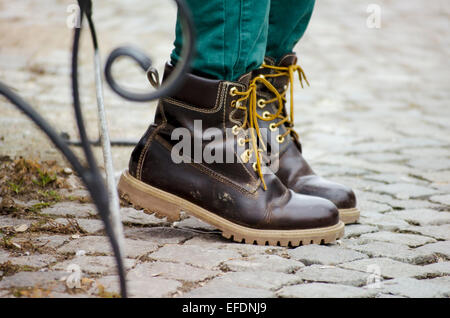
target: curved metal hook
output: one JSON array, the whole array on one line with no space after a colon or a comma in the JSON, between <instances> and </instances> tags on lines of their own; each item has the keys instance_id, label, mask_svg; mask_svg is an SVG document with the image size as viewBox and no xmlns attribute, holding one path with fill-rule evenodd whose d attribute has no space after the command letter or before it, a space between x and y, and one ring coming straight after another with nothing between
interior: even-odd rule
<instances>
[{"instance_id":1,"label":"curved metal hook","mask_svg":"<svg viewBox=\"0 0 450 318\"><path fill-rule=\"evenodd\" d=\"M119 47L112 51L108 57L105 67L105 78L112 90L125 99L137 102L143 102L155 100L161 97L170 95L178 89L184 80L184 75L190 70L190 64L195 52L195 32L193 22L190 11L184 0L174 0L177 4L179 13L181 18L180 20L182 24L184 41L180 61L171 75L168 80L155 91L147 93L137 93L129 91L119 85L114 78L112 74L112 66L116 60L120 57L126 56L133 59L144 71L148 71L152 64L151 59L143 52L139 49L128 46Z\"/></svg>"}]
</instances>

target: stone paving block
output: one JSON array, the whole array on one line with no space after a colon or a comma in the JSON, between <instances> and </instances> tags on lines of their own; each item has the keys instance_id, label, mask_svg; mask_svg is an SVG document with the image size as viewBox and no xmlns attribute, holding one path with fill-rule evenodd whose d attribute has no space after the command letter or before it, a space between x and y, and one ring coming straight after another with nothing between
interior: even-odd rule
<instances>
[{"instance_id":1,"label":"stone paving block","mask_svg":"<svg viewBox=\"0 0 450 318\"><path fill-rule=\"evenodd\" d=\"M441 261L443 262L438 262L431 264L430 264L423 266L423 270L426 275L435 276L437 276L450 275L450 261Z\"/></svg>"},{"instance_id":2,"label":"stone paving block","mask_svg":"<svg viewBox=\"0 0 450 318\"><path fill-rule=\"evenodd\" d=\"M195 217L188 217L176 223L175 222L176 227L197 229L205 231L218 231L215 227L208 224Z\"/></svg>"},{"instance_id":3,"label":"stone paving block","mask_svg":"<svg viewBox=\"0 0 450 318\"><path fill-rule=\"evenodd\" d=\"M235 251L215 248L213 247L207 247L188 245L166 245L155 252L148 255L150 258L161 261L170 261L189 264L192 265L205 268L213 268L217 266L221 263L233 259L237 259L241 257L239 253Z\"/></svg>"},{"instance_id":4,"label":"stone paving block","mask_svg":"<svg viewBox=\"0 0 450 318\"><path fill-rule=\"evenodd\" d=\"M127 284L129 297L146 298L156 298L167 297L176 292L182 285L180 282L176 281L157 277L140 276L134 275L127 275ZM119 280L117 276L105 276L97 280L100 284L104 286L106 291L115 293L119 293Z\"/></svg>"},{"instance_id":5,"label":"stone paving block","mask_svg":"<svg viewBox=\"0 0 450 318\"><path fill-rule=\"evenodd\" d=\"M444 292L446 297L448 298L450 294L450 276L445 276L441 277L437 277L432 279L427 280L433 284L442 285L443 289L443 293Z\"/></svg>"},{"instance_id":6,"label":"stone paving block","mask_svg":"<svg viewBox=\"0 0 450 318\"><path fill-rule=\"evenodd\" d=\"M376 295L376 298L407 298L407 297L399 295L385 294L381 293Z\"/></svg>"},{"instance_id":7,"label":"stone paving block","mask_svg":"<svg viewBox=\"0 0 450 318\"><path fill-rule=\"evenodd\" d=\"M435 239L444 240L450 240L450 224L443 224L445 225L435 226L411 226L408 231L410 231L435 238Z\"/></svg>"},{"instance_id":8,"label":"stone paving block","mask_svg":"<svg viewBox=\"0 0 450 318\"><path fill-rule=\"evenodd\" d=\"M281 247L275 246L266 246L250 244L246 244L236 243L224 238L218 233L214 234L203 234L197 235L190 239L185 242L184 245L203 246L209 247L214 246L215 248L226 249L232 250L237 252L244 257L255 255L274 254L282 254L286 249Z\"/></svg>"},{"instance_id":9,"label":"stone paving block","mask_svg":"<svg viewBox=\"0 0 450 318\"><path fill-rule=\"evenodd\" d=\"M137 210L131 207L122 207L120 210L121 218L123 223L126 224L149 225L149 226L160 225L166 225L170 223L162 219L159 219L152 214L148 214L141 210Z\"/></svg>"},{"instance_id":10,"label":"stone paving block","mask_svg":"<svg viewBox=\"0 0 450 318\"><path fill-rule=\"evenodd\" d=\"M74 219L84 231L88 234L92 234L97 233L104 230L104 226L102 221L97 219L88 219L76 218L78 219ZM54 220L54 221L60 224L61 224L65 225L69 223L69 219L65 218L58 218Z\"/></svg>"},{"instance_id":11,"label":"stone paving block","mask_svg":"<svg viewBox=\"0 0 450 318\"><path fill-rule=\"evenodd\" d=\"M450 241L441 241L434 243L425 245L417 248L416 251L424 253L429 253L445 257L446 259L450 259Z\"/></svg>"},{"instance_id":12,"label":"stone paving block","mask_svg":"<svg viewBox=\"0 0 450 318\"><path fill-rule=\"evenodd\" d=\"M363 177L354 177L340 176L338 177L334 176L336 177L332 177L328 180L335 182L345 185L349 186L353 189L360 189L364 191L370 191L373 186L377 186L383 183L366 179ZM358 207L362 207L359 205L365 203L363 202L358 202Z\"/></svg>"},{"instance_id":13,"label":"stone paving block","mask_svg":"<svg viewBox=\"0 0 450 318\"><path fill-rule=\"evenodd\" d=\"M21 245L25 242L30 242L37 247L41 247L55 249L68 242L71 240L71 235L61 235L57 234L51 235L39 233L40 234L34 234L29 237L13 238L12 241Z\"/></svg>"},{"instance_id":14,"label":"stone paving block","mask_svg":"<svg viewBox=\"0 0 450 318\"><path fill-rule=\"evenodd\" d=\"M372 212L376 212L383 213L388 212L392 210L392 208L390 205L383 203L376 202L367 200L361 200L363 201L358 201L357 205L360 210L360 211L364 211L364 214L367 211Z\"/></svg>"},{"instance_id":15,"label":"stone paving block","mask_svg":"<svg viewBox=\"0 0 450 318\"><path fill-rule=\"evenodd\" d=\"M296 273L297 276L306 282L312 282L335 283L345 285L351 285L357 287L362 286L366 284L370 275L369 273L364 273L360 271L351 270L327 265L312 265L299 269Z\"/></svg>"},{"instance_id":16,"label":"stone paving block","mask_svg":"<svg viewBox=\"0 0 450 318\"><path fill-rule=\"evenodd\" d=\"M232 298L230 299L239 298L271 298L275 296L274 292L264 289L260 289L237 286L236 284L225 281L224 280L214 279L201 287L193 289L185 293L181 293L179 297L188 298Z\"/></svg>"},{"instance_id":17,"label":"stone paving block","mask_svg":"<svg viewBox=\"0 0 450 318\"><path fill-rule=\"evenodd\" d=\"M0 215L0 228L13 227L19 226L23 224L25 224L29 226L36 221L31 220L15 218L13 218L6 216Z\"/></svg>"},{"instance_id":18,"label":"stone paving block","mask_svg":"<svg viewBox=\"0 0 450 318\"><path fill-rule=\"evenodd\" d=\"M146 262L138 265L129 272L131 273L138 272L140 276L159 277L169 279L181 280L191 282L200 281L219 275L221 272L194 267L189 265L180 263L162 262L156 261L158 262Z\"/></svg>"},{"instance_id":19,"label":"stone paving block","mask_svg":"<svg viewBox=\"0 0 450 318\"><path fill-rule=\"evenodd\" d=\"M35 254L27 256L25 254L24 256L10 257L6 260L2 260L2 257L0 252L0 263L7 261L9 261L13 264L23 266L27 266L35 268L41 268L46 266L52 263L56 262L56 258L51 255L45 254Z\"/></svg>"},{"instance_id":20,"label":"stone paving block","mask_svg":"<svg viewBox=\"0 0 450 318\"><path fill-rule=\"evenodd\" d=\"M375 241L364 244L359 244L347 245L346 247L366 254L371 257L386 257L403 262L415 264L422 264L430 262L436 259L431 251L419 251L420 247L415 249L412 249L404 245L385 242L379 242Z\"/></svg>"},{"instance_id":21,"label":"stone paving block","mask_svg":"<svg viewBox=\"0 0 450 318\"><path fill-rule=\"evenodd\" d=\"M360 223L368 225L377 226L379 229L389 231L395 231L404 230L410 227L410 224L403 220L390 214L393 212L383 214L379 213L368 213L366 212L361 214L359 221Z\"/></svg>"},{"instance_id":22,"label":"stone paving block","mask_svg":"<svg viewBox=\"0 0 450 318\"><path fill-rule=\"evenodd\" d=\"M389 141L385 141L381 142L382 141L378 142L369 142L361 143L354 145L352 145L352 149L354 152L368 154L366 153L378 152L382 151L390 153L390 152L394 152L401 149L403 147L398 143L397 143Z\"/></svg>"},{"instance_id":23,"label":"stone paving block","mask_svg":"<svg viewBox=\"0 0 450 318\"><path fill-rule=\"evenodd\" d=\"M71 294L64 292L51 292L49 296L49 298L57 298L55 299L62 298L72 298L76 299L85 298L91 298L96 296L94 295L90 295L86 293L79 293Z\"/></svg>"},{"instance_id":24,"label":"stone paving block","mask_svg":"<svg viewBox=\"0 0 450 318\"><path fill-rule=\"evenodd\" d=\"M169 244L177 244L182 242L192 237L195 234L190 232L176 229L169 227L147 227L143 228L125 227L124 232L125 237L127 238L149 242L149 244L156 244L160 245Z\"/></svg>"},{"instance_id":25,"label":"stone paving block","mask_svg":"<svg viewBox=\"0 0 450 318\"><path fill-rule=\"evenodd\" d=\"M431 201L439 203L445 205L450 206L450 194L445 194L447 195L439 195L430 197L430 199ZM450 173L449 175L449 179L447 179L447 182L450 182Z\"/></svg>"},{"instance_id":26,"label":"stone paving block","mask_svg":"<svg viewBox=\"0 0 450 318\"><path fill-rule=\"evenodd\" d=\"M429 201L426 199L396 199L386 195L382 196L383 197L383 201L379 201L391 206L394 210L417 209L436 209L440 208L440 205ZM373 195L378 195L375 193L371 193L370 197Z\"/></svg>"},{"instance_id":27,"label":"stone paving block","mask_svg":"<svg viewBox=\"0 0 450 318\"><path fill-rule=\"evenodd\" d=\"M441 193L450 193L450 183L442 183L434 182L436 183L431 183L430 186L431 187L435 189ZM444 208L448 213L449 211L449 205L436 203L439 206L438 209Z\"/></svg>"},{"instance_id":28,"label":"stone paving block","mask_svg":"<svg viewBox=\"0 0 450 318\"><path fill-rule=\"evenodd\" d=\"M88 203L81 204L81 203L74 201L69 201L65 202L59 202L55 204L50 207L42 209L41 212L43 214L65 217L75 217L84 218L98 215L94 204Z\"/></svg>"},{"instance_id":29,"label":"stone paving block","mask_svg":"<svg viewBox=\"0 0 450 318\"><path fill-rule=\"evenodd\" d=\"M431 209L435 209L440 208L440 204L433 203L425 199L421 200L420 199L396 200L392 199L394 200L389 201L389 205L397 209L427 209L427 208Z\"/></svg>"},{"instance_id":30,"label":"stone paving block","mask_svg":"<svg viewBox=\"0 0 450 318\"><path fill-rule=\"evenodd\" d=\"M426 225L435 225L450 224L450 212L441 212L430 209L411 209L407 210L390 212L389 215L397 218L402 219L412 224L417 225L425 226Z\"/></svg>"},{"instance_id":31,"label":"stone paving block","mask_svg":"<svg viewBox=\"0 0 450 318\"><path fill-rule=\"evenodd\" d=\"M66 271L67 267L72 264L79 265L83 273L97 274L106 275L115 274L117 271L116 262L113 256L86 256L79 256L72 259L61 262L56 264L52 266L52 269L57 270ZM124 265L126 269L130 269L135 265L136 261L134 259L124 258Z\"/></svg>"},{"instance_id":32,"label":"stone paving block","mask_svg":"<svg viewBox=\"0 0 450 318\"><path fill-rule=\"evenodd\" d=\"M8 251L1 249L0 250L0 263L3 263L10 259L10 253Z\"/></svg>"},{"instance_id":33,"label":"stone paving block","mask_svg":"<svg viewBox=\"0 0 450 318\"><path fill-rule=\"evenodd\" d=\"M352 250L336 247L337 246L332 247L319 245L308 245L306 246L301 246L294 249L288 251L288 253L292 259L298 260L306 265L317 264L329 265L333 265L363 258L367 258L367 255Z\"/></svg>"},{"instance_id":34,"label":"stone paving block","mask_svg":"<svg viewBox=\"0 0 450 318\"><path fill-rule=\"evenodd\" d=\"M392 174L382 173L378 174L373 174L363 177L369 180L374 180L382 182L385 184L402 183L408 182L407 183L418 181L416 182L422 182L418 180L413 178L412 178L407 175L403 174Z\"/></svg>"},{"instance_id":35,"label":"stone paving block","mask_svg":"<svg viewBox=\"0 0 450 318\"><path fill-rule=\"evenodd\" d=\"M412 277L418 277L424 275L426 271L423 266L409 264L393 260L389 258L382 257L378 258L363 259L341 264L338 265L338 267L355 270L381 276L385 278Z\"/></svg>"},{"instance_id":36,"label":"stone paving block","mask_svg":"<svg viewBox=\"0 0 450 318\"><path fill-rule=\"evenodd\" d=\"M10 292L9 290L0 290L0 298L11 298L13 297Z\"/></svg>"},{"instance_id":37,"label":"stone paving block","mask_svg":"<svg viewBox=\"0 0 450 318\"><path fill-rule=\"evenodd\" d=\"M450 171L440 171L424 172L418 171L414 173L418 175L422 178L426 179L431 182L440 183L448 183L450 179ZM429 198L434 202L433 197ZM436 152L439 149L435 149ZM438 201L436 202L443 203ZM448 203L444 203L445 204L450 204Z\"/></svg>"},{"instance_id":38,"label":"stone paving block","mask_svg":"<svg viewBox=\"0 0 450 318\"><path fill-rule=\"evenodd\" d=\"M425 298L446 297L450 297L450 285L446 285L434 282L431 280L420 280L412 278L396 278L396 279L384 281L380 283L377 289L383 293L398 295L414 298Z\"/></svg>"},{"instance_id":39,"label":"stone paving block","mask_svg":"<svg viewBox=\"0 0 450 318\"><path fill-rule=\"evenodd\" d=\"M263 270L258 272L229 272L222 275L214 279L215 283L220 282L226 284L242 287L254 289L264 289L273 291L283 286L301 283L301 278L297 276L292 274L288 274L277 272L265 271Z\"/></svg>"},{"instance_id":40,"label":"stone paving block","mask_svg":"<svg viewBox=\"0 0 450 318\"><path fill-rule=\"evenodd\" d=\"M360 236L360 242L380 241L393 243L406 245L410 247L415 247L427 244L428 243L433 243L437 241L432 238L419 235L411 234L396 233L385 231L380 231L382 232L364 234Z\"/></svg>"},{"instance_id":41,"label":"stone paving block","mask_svg":"<svg viewBox=\"0 0 450 318\"><path fill-rule=\"evenodd\" d=\"M80 250L84 250L87 255L92 254L96 254L113 255L113 254L108 238L101 236L86 236L78 239L73 240L59 248L58 248L57 252L65 254L74 254ZM125 244L124 248L126 257L135 258L156 250L158 247L155 243L138 240L125 239Z\"/></svg>"},{"instance_id":42,"label":"stone paving block","mask_svg":"<svg viewBox=\"0 0 450 318\"><path fill-rule=\"evenodd\" d=\"M381 185L373 188L374 191L381 193L386 193L391 195L400 199L404 199L415 198L432 195L436 194L438 191L428 188L430 187L421 186L409 183L398 183L392 184Z\"/></svg>"},{"instance_id":43,"label":"stone paving block","mask_svg":"<svg viewBox=\"0 0 450 318\"><path fill-rule=\"evenodd\" d=\"M193 234L195 235L191 238L185 241L184 245L210 246L213 246L219 248L225 248L237 245L240 246L244 246L249 244L242 244L230 243L231 241L225 238L219 233L199 233L197 234ZM190 232L188 233L194 233L192 232L188 231Z\"/></svg>"},{"instance_id":44,"label":"stone paving block","mask_svg":"<svg viewBox=\"0 0 450 318\"><path fill-rule=\"evenodd\" d=\"M405 149L401 150L402 153L410 156L427 157L439 155L440 156L450 156L450 152L449 150L445 148L440 148L433 147L429 148L413 148Z\"/></svg>"},{"instance_id":45,"label":"stone paving block","mask_svg":"<svg viewBox=\"0 0 450 318\"><path fill-rule=\"evenodd\" d=\"M231 249L236 251L240 253L244 257L255 255L282 255L286 254L286 248L275 246L267 246L248 244L237 244L232 242L230 243L223 244L223 248Z\"/></svg>"},{"instance_id":46,"label":"stone paving block","mask_svg":"<svg viewBox=\"0 0 450 318\"><path fill-rule=\"evenodd\" d=\"M345 230L345 238L357 237L363 234L377 232L379 227L361 224L349 224L351 225L346 225Z\"/></svg>"},{"instance_id":47,"label":"stone paving block","mask_svg":"<svg viewBox=\"0 0 450 318\"><path fill-rule=\"evenodd\" d=\"M275 255L254 255L244 259L235 259L223 262L223 267L228 269L232 271L241 271L252 272L267 271L276 272L291 273L295 272L298 268L304 267L304 264L296 260L288 259Z\"/></svg>"},{"instance_id":48,"label":"stone paving block","mask_svg":"<svg viewBox=\"0 0 450 318\"><path fill-rule=\"evenodd\" d=\"M288 298L366 298L373 297L378 293L374 290L365 289L352 286L336 284L318 283L307 283L309 284L304 284L289 286L284 287L277 292L277 297Z\"/></svg>"},{"instance_id":49,"label":"stone paving block","mask_svg":"<svg viewBox=\"0 0 450 318\"><path fill-rule=\"evenodd\" d=\"M450 160L447 158L443 157L439 157L433 156L434 157L422 158L416 158L409 160L408 164L414 167L418 169L416 170L427 171L446 170L450 170Z\"/></svg>"},{"instance_id":50,"label":"stone paving block","mask_svg":"<svg viewBox=\"0 0 450 318\"><path fill-rule=\"evenodd\" d=\"M382 152L384 153L374 153L362 154L357 157L362 158L363 158L370 161L379 162L389 162L402 161L408 158L406 155L401 155L397 153L388 153Z\"/></svg>"},{"instance_id":51,"label":"stone paving block","mask_svg":"<svg viewBox=\"0 0 450 318\"><path fill-rule=\"evenodd\" d=\"M24 287L31 287L38 286L42 287L47 286L55 286L60 284L59 279L68 274L67 273L58 271L52 271L44 272L39 271L35 272L20 272L15 274L11 276L4 277L0 282L0 289Z\"/></svg>"},{"instance_id":52,"label":"stone paving block","mask_svg":"<svg viewBox=\"0 0 450 318\"><path fill-rule=\"evenodd\" d=\"M87 190L83 189L62 189L57 193L60 195L65 198L71 199L72 202L75 199L81 200L83 202L91 202L92 198L91 200L90 194Z\"/></svg>"}]
</instances>

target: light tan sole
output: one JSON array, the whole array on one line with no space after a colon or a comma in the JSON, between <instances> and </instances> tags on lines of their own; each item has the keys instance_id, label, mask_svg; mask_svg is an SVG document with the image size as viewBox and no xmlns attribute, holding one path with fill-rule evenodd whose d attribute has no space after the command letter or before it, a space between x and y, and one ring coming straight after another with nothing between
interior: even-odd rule
<instances>
[{"instance_id":1,"label":"light tan sole","mask_svg":"<svg viewBox=\"0 0 450 318\"><path fill-rule=\"evenodd\" d=\"M347 209L339 209L339 214L340 220L346 224L356 223L358 221L360 214L360 212L358 208L351 208Z\"/></svg>"},{"instance_id":2,"label":"light tan sole","mask_svg":"<svg viewBox=\"0 0 450 318\"><path fill-rule=\"evenodd\" d=\"M224 237L238 242L261 245L288 246L295 246L313 244L321 244L333 242L344 235L344 223L340 222L333 226L321 228L300 230L267 230L255 229L239 225L225 219L205 209L186 200L142 182L135 178L126 171L121 176L118 187L120 197L133 205L136 209L143 209L148 213L154 213L160 217L166 217L170 221L175 221L180 219L180 212L184 211L221 230Z\"/></svg>"}]
</instances>

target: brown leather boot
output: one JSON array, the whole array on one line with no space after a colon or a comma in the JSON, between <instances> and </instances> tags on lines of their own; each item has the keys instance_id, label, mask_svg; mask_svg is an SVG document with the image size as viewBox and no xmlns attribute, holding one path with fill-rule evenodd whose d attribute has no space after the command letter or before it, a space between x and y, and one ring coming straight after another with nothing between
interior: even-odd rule
<instances>
[{"instance_id":1,"label":"brown leather boot","mask_svg":"<svg viewBox=\"0 0 450 318\"><path fill-rule=\"evenodd\" d=\"M206 79L192 74L187 75L186 81L175 95L159 101L154 124L150 126L132 153L128 170L123 173L118 186L121 197L137 207L161 217L166 217L172 221L180 219L180 211L184 211L220 229L223 236L241 242L287 246L294 246L313 243L327 243L335 240L343 235L343 224L339 219L337 208L330 201L316 197L298 194L289 189L273 174L261 175L261 161L249 162L253 148L243 149L238 147L250 142L254 147L255 135L245 136L243 128L249 125L248 105L250 91L255 92L255 85L250 85L251 73L243 75L237 82ZM232 163L207 162L196 157L195 148L205 151L213 144L216 153L222 151L230 155ZM188 132L192 148L179 149L179 141L171 139L180 132ZM165 71L165 79L170 74L173 68L167 64ZM222 137L227 142L216 142L216 137ZM231 131L231 137L225 139L226 131ZM210 137L219 130L221 136ZM177 163L181 157L184 162ZM201 120L201 126L195 120ZM188 153L194 149L194 155Z\"/></svg>"},{"instance_id":2,"label":"brown leather boot","mask_svg":"<svg viewBox=\"0 0 450 318\"><path fill-rule=\"evenodd\" d=\"M271 156L279 159L276 175L287 187L298 193L321 197L330 200L338 207L341 220L346 224L356 222L361 214L356 207L356 200L353 190L345 186L325 179L315 174L302 155L302 148L297 134L294 129L293 108L293 75L297 71L303 88L303 80L308 83L302 69L296 64L297 60L295 53L284 55L277 64L271 57L266 57L265 62L260 69L254 71L254 76L263 76L269 81L282 97L281 106L276 96L265 85L259 84L257 92L258 118L260 128L265 128L269 131L268 138L269 148L276 143L277 152ZM290 89L290 113L288 114L286 108L286 95Z\"/></svg>"}]
</instances>

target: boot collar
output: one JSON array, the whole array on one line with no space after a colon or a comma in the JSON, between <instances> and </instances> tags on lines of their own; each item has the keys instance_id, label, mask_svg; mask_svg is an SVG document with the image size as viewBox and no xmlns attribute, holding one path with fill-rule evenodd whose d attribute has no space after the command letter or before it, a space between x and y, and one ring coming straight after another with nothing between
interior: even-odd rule
<instances>
[{"instance_id":1,"label":"boot collar","mask_svg":"<svg viewBox=\"0 0 450 318\"><path fill-rule=\"evenodd\" d=\"M230 88L237 85L242 90L247 89L252 76L251 72L244 74L235 82L207 78L190 73L186 74L183 83L178 90L169 97L174 99L183 101L189 104L195 105L200 108L207 109L211 109L215 106L220 94L223 92L222 88L225 83ZM170 63L166 63L164 72L163 81L167 80L175 68Z\"/></svg>"}]
</instances>

